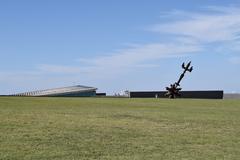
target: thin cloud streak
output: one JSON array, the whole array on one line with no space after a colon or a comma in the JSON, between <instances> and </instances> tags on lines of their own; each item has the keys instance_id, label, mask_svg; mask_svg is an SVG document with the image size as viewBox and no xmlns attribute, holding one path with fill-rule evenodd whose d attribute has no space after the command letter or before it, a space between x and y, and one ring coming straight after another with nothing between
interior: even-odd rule
<instances>
[{"instance_id":1,"label":"thin cloud streak","mask_svg":"<svg viewBox=\"0 0 240 160\"><path fill-rule=\"evenodd\" d=\"M106 56L88 59L80 59L79 61L83 63L89 67L93 67L93 69L103 69L107 71L109 71L113 69L123 69L123 70L141 66L142 67L156 66L155 64L151 64L151 61L157 60L165 58L173 58L186 56L190 54L198 52L201 50L201 46L193 44L183 43L182 41L182 44L172 43L168 43L164 44L162 43L158 43L143 45L139 47L125 49L112 54L110 56Z\"/></svg>"},{"instance_id":2,"label":"thin cloud streak","mask_svg":"<svg viewBox=\"0 0 240 160\"><path fill-rule=\"evenodd\" d=\"M190 18L177 20L162 24L157 24L150 28L151 31L161 33L166 33L174 35L178 37L188 37L196 40L200 43L208 43L225 41L235 41L239 39L240 29L240 9L235 8L213 7L209 7L207 11L213 11L207 14L186 12ZM169 14L176 16L178 12L174 11L175 14ZM179 17L185 12L179 12Z\"/></svg>"},{"instance_id":3,"label":"thin cloud streak","mask_svg":"<svg viewBox=\"0 0 240 160\"><path fill-rule=\"evenodd\" d=\"M58 65L57 65L42 64L38 66L37 69L42 72L45 73L62 73L66 74L79 73L84 72L81 68L77 67L70 66Z\"/></svg>"}]
</instances>

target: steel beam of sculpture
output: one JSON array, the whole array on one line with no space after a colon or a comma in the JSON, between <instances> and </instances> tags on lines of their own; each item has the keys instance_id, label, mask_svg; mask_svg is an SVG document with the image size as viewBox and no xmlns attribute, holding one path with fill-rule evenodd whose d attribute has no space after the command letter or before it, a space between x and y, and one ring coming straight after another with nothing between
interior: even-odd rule
<instances>
[{"instance_id":1,"label":"steel beam of sculpture","mask_svg":"<svg viewBox=\"0 0 240 160\"><path fill-rule=\"evenodd\" d=\"M166 87L167 92L168 93L164 94L170 98L176 98L177 96L181 96L180 93L179 93L182 88L180 88L180 83L183 78L184 77L186 72L192 72L193 68L191 65L191 60L186 66L184 62L182 65L183 70L184 69L183 73L181 74L178 80L178 81L173 84L170 85L170 87Z\"/></svg>"}]
</instances>

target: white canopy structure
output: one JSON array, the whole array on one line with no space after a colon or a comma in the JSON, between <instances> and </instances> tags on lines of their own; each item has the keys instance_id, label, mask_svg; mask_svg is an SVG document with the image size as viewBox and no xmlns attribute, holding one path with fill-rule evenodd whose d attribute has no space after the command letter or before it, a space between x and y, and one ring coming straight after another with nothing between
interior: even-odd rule
<instances>
[{"instance_id":1,"label":"white canopy structure","mask_svg":"<svg viewBox=\"0 0 240 160\"><path fill-rule=\"evenodd\" d=\"M84 86L80 85L76 85L76 86L65 87L59 88L48 89L44 90L40 90L28 92L21 93L17 94L13 94L12 96L64 96L81 97L86 97L95 96L97 88L93 87Z\"/></svg>"}]
</instances>

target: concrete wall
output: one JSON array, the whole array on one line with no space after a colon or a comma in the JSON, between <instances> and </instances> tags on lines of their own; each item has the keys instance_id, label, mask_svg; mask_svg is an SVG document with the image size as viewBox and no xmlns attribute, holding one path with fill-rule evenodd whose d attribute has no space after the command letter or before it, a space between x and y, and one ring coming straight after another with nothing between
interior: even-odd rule
<instances>
[{"instance_id":1,"label":"concrete wall","mask_svg":"<svg viewBox=\"0 0 240 160\"><path fill-rule=\"evenodd\" d=\"M223 91L217 90L213 91L180 91L181 97L178 98L188 98L205 99L223 99ZM130 98L157 98L155 97L162 98L168 98L165 96L166 92L167 91L143 91L139 92L130 92Z\"/></svg>"},{"instance_id":2,"label":"concrete wall","mask_svg":"<svg viewBox=\"0 0 240 160\"><path fill-rule=\"evenodd\" d=\"M228 93L224 94L224 99L240 99L240 94L237 94Z\"/></svg>"},{"instance_id":3,"label":"concrete wall","mask_svg":"<svg viewBox=\"0 0 240 160\"><path fill-rule=\"evenodd\" d=\"M89 91L87 92L82 92L68 93L59 94L53 95L48 95L42 97L92 97L96 96L96 91Z\"/></svg>"}]
</instances>

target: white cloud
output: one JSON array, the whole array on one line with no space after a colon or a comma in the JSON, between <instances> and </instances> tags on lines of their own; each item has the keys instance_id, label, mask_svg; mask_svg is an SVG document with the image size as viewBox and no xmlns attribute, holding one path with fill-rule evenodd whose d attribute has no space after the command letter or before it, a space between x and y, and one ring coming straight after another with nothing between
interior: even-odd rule
<instances>
[{"instance_id":1,"label":"white cloud","mask_svg":"<svg viewBox=\"0 0 240 160\"><path fill-rule=\"evenodd\" d=\"M42 72L47 73L62 73L66 74L77 73L85 72L79 67L77 67L75 66L76 67L71 66L57 65L42 64L38 66L37 69Z\"/></svg>"},{"instance_id":2,"label":"white cloud","mask_svg":"<svg viewBox=\"0 0 240 160\"><path fill-rule=\"evenodd\" d=\"M189 14L189 18L177 20L162 24L157 24L152 27L151 26L151 30L155 32L172 34L176 36L182 36L189 37L198 41L201 43L205 43L225 41L234 41L239 38L240 30L240 9L235 8L219 7L209 7L207 11L213 11L211 12L203 13L187 12L183 14ZM177 11L175 12L174 16L177 16ZM181 18L182 13L178 15Z\"/></svg>"},{"instance_id":3,"label":"white cloud","mask_svg":"<svg viewBox=\"0 0 240 160\"><path fill-rule=\"evenodd\" d=\"M216 52L223 52L227 50L233 50L237 51L238 49L240 30L240 9L231 7L212 7L207 7L207 11L203 12L198 12L174 11L166 14L166 16L169 20L153 26L150 31L152 31L161 33L169 37L161 43L154 43L139 45L135 45L101 57L85 59L80 59L80 61L84 67L92 67L92 71L99 72L100 70L104 72L112 73L129 70L135 67L156 67L159 66L151 62L164 58L174 58L186 56L195 53L204 52L209 44L218 43L212 46Z\"/></svg>"},{"instance_id":4,"label":"white cloud","mask_svg":"<svg viewBox=\"0 0 240 160\"><path fill-rule=\"evenodd\" d=\"M97 71L101 70L105 72L118 73L127 69L131 69L137 67L142 67L146 68L153 67L158 67L158 65L150 63L152 62L150 61L155 61L164 58L172 58L185 56L192 53L199 52L202 48L198 45L187 43L183 43L183 42L178 44L176 43L170 43L162 44L164 43L147 44L139 46L129 48L121 50L110 55L106 56L99 57L86 59L80 59L80 63L84 63L85 67L91 67L92 71L96 69Z\"/></svg>"},{"instance_id":5,"label":"white cloud","mask_svg":"<svg viewBox=\"0 0 240 160\"><path fill-rule=\"evenodd\" d=\"M37 71L44 73L73 74L83 73L94 74L110 74L128 71L136 67L148 68L157 67L159 66L155 62L163 58L173 58L187 56L194 53L198 53L203 50L206 44L213 42L229 41L221 47L223 51L225 46L237 49L240 47L237 47L240 30L240 10L236 8L218 7L207 7L208 12L203 13L199 12L188 12L175 10L165 14L169 21L165 21L160 24L154 25L151 29L151 31L167 34L171 38L160 43L138 44L116 51L115 52L98 57L81 58L78 60L79 64L75 66L63 65L47 64L37 65Z\"/></svg>"},{"instance_id":6,"label":"white cloud","mask_svg":"<svg viewBox=\"0 0 240 160\"><path fill-rule=\"evenodd\" d=\"M128 48L126 48L105 56L97 57L86 59L78 59L78 64L74 66L70 65L66 65L46 64L37 65L34 71L28 72L29 71L20 72L16 72L13 74L10 73L10 77L17 74L18 75L21 73L26 73L26 76L21 76L19 77L27 78L32 77L37 75L39 77L51 74L60 75L64 75L68 74L68 76L72 75L84 75L89 77L87 78L106 78L107 75L109 79L110 78L117 75L120 76L121 73L125 74L133 70L141 68L154 68L159 67L158 60L164 58L173 58L186 56L193 53L199 52L202 48L198 45L193 44L195 43L190 43L186 40L181 40L181 42L163 43L156 43L140 45L133 45Z\"/></svg>"},{"instance_id":7,"label":"white cloud","mask_svg":"<svg viewBox=\"0 0 240 160\"><path fill-rule=\"evenodd\" d=\"M151 29L151 31L162 33L166 36L170 36L167 39L160 43L139 44L135 44L129 47L98 57L81 58L78 60L79 64L75 66L63 65L47 64L37 65L37 71L44 73L73 74L83 73L103 75L124 72L128 71L137 67L146 68L158 67L155 61L165 58L174 58L186 56L203 51L208 43L224 42L224 45L215 48L215 51L224 51L229 48L237 50L239 49L238 44L240 29L240 9L229 7L212 7L207 7L207 12L188 12L175 10L165 14L169 21L165 21L160 24L154 25Z\"/></svg>"}]
</instances>

